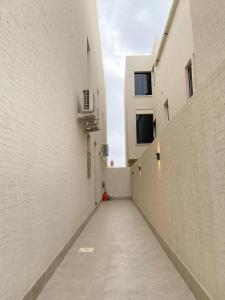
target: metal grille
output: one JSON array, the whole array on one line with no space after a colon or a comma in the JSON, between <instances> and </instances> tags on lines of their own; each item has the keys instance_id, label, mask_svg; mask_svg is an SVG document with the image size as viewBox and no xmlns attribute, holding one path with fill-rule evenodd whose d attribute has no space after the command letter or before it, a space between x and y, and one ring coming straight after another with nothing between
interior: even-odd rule
<instances>
[{"instance_id":1,"label":"metal grille","mask_svg":"<svg viewBox=\"0 0 225 300\"><path fill-rule=\"evenodd\" d=\"M90 97L89 90L84 90L83 93L84 98L83 101L84 101L83 104L83 109L86 110L90 110Z\"/></svg>"},{"instance_id":2,"label":"metal grille","mask_svg":"<svg viewBox=\"0 0 225 300\"><path fill-rule=\"evenodd\" d=\"M108 144L102 144L101 149L102 156L105 157L109 156L109 149Z\"/></svg>"}]
</instances>

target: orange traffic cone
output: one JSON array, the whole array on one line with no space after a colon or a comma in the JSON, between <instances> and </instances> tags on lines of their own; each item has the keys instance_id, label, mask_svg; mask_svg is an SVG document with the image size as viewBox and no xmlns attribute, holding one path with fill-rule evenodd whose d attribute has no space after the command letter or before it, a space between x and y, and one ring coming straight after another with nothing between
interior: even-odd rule
<instances>
[{"instance_id":1,"label":"orange traffic cone","mask_svg":"<svg viewBox=\"0 0 225 300\"><path fill-rule=\"evenodd\" d=\"M103 193L102 200L103 201L109 201L110 199L110 198L107 192L106 191Z\"/></svg>"}]
</instances>

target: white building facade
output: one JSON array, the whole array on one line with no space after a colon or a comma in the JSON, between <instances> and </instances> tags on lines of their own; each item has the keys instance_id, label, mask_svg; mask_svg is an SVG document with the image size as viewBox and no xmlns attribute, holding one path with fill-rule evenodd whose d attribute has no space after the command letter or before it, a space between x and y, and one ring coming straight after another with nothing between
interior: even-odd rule
<instances>
[{"instance_id":1,"label":"white building facade","mask_svg":"<svg viewBox=\"0 0 225 300\"><path fill-rule=\"evenodd\" d=\"M175 0L160 44L153 53L153 64L149 71L154 72L155 84L153 91L153 111L156 121L156 137L140 157L136 156L136 161L132 166L132 197L145 216L159 241L195 295L197 299L225 299L225 247L225 236L224 232L225 224L224 214L225 208L225 191L224 187L225 179L225 111L224 107L225 101L225 21L224 17L225 5L224 0ZM128 141L130 135L135 136L135 127L132 132L127 133ZM127 107L133 99L126 98ZM134 71L139 70L138 66Z\"/></svg>"},{"instance_id":2,"label":"white building facade","mask_svg":"<svg viewBox=\"0 0 225 300\"><path fill-rule=\"evenodd\" d=\"M195 89L195 72L194 74L195 65L193 39L193 34L190 5L190 1L174 1L161 41L155 45L151 56L144 55L128 56L126 60L125 83L125 109L126 147L127 162L129 166L142 155L152 141L152 131L154 139L159 135L165 127L188 101L193 96ZM139 85L138 79L135 75L138 74L150 74L149 78L142 78L142 85L150 85L151 95L144 95L146 91L143 90L141 96L135 95L135 82ZM147 123L144 119L141 125L137 124L137 116L140 114L152 114L152 120ZM144 143L138 143L137 135L143 135ZM142 129L137 129L142 125Z\"/></svg>"},{"instance_id":3,"label":"white building facade","mask_svg":"<svg viewBox=\"0 0 225 300\"><path fill-rule=\"evenodd\" d=\"M2 0L0 6L0 87L0 230L0 299L21 299L26 295L83 223L101 200L103 175L106 163L101 151L106 142L106 108L104 78L96 5L94 0L53 1L47 0L12 1ZM95 116L92 120L96 126L81 121L80 116L86 117L89 113L82 114L83 90L89 90L91 97L95 99ZM90 131L100 129L94 133Z\"/></svg>"},{"instance_id":4,"label":"white building facade","mask_svg":"<svg viewBox=\"0 0 225 300\"><path fill-rule=\"evenodd\" d=\"M125 88L125 109L126 131L126 153L128 160L129 167L136 159L136 158L141 156L143 152L147 149L148 143L153 140L153 129L150 137L148 136L142 138L139 134L138 124L143 121L147 126L153 124L153 99L152 90L151 75L152 63L151 56L131 56L127 57L126 61ZM147 138L147 144L145 138Z\"/></svg>"}]
</instances>

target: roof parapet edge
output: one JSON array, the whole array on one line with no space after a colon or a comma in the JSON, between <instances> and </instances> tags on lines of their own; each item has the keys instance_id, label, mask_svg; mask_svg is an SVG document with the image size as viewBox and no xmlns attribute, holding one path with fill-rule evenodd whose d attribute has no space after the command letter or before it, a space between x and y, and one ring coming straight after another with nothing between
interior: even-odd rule
<instances>
[{"instance_id":1,"label":"roof parapet edge","mask_svg":"<svg viewBox=\"0 0 225 300\"><path fill-rule=\"evenodd\" d=\"M155 61L155 62L156 67L159 63L164 47L170 30L171 26L173 22L176 11L179 1L180 0L174 0L172 5L168 19L166 24L162 38L158 50Z\"/></svg>"}]
</instances>

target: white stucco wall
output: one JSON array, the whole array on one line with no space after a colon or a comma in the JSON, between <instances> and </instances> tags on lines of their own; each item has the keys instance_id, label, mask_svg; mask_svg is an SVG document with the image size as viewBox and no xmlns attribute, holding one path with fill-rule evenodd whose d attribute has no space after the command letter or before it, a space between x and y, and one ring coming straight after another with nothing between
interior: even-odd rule
<instances>
[{"instance_id":1,"label":"white stucco wall","mask_svg":"<svg viewBox=\"0 0 225 300\"><path fill-rule=\"evenodd\" d=\"M225 195L224 191L225 175L225 137L224 133L225 123L225 94L224 90L225 74L225 21L224 16L225 2L221 0L215 1L179 0L158 65L155 69L156 84L153 93L154 113L157 119L157 128L158 138L144 153L132 168L134 172L132 176L132 195L135 201L160 235L212 299L225 300L225 235L224 231L225 225L224 213L225 209ZM187 96L185 67L192 58L194 82L194 95L190 100ZM164 102L169 99L170 117L171 121L166 123L164 117ZM161 154L161 161L157 162L155 153L160 150ZM141 165L141 173L137 169Z\"/></svg>"},{"instance_id":2,"label":"white stucco wall","mask_svg":"<svg viewBox=\"0 0 225 300\"><path fill-rule=\"evenodd\" d=\"M116 198L131 198L131 172L130 168L107 168L105 171L105 180L107 192L111 195Z\"/></svg>"},{"instance_id":3,"label":"white stucco wall","mask_svg":"<svg viewBox=\"0 0 225 300\"><path fill-rule=\"evenodd\" d=\"M225 8L225 0L207 0L207 2L203 0L189 0L191 4L192 21L193 25L194 39L195 52L196 76L196 82L198 86L201 86L204 82L210 75L212 71L217 69L219 65L223 62L224 58L225 40L225 20L224 16Z\"/></svg>"},{"instance_id":4,"label":"white stucco wall","mask_svg":"<svg viewBox=\"0 0 225 300\"><path fill-rule=\"evenodd\" d=\"M136 138L136 113L146 112L153 113L153 96L135 96L135 91L134 72L151 72L153 63L150 55L138 55L136 56L126 56L125 79L125 117L126 139L126 155L127 161L140 158L144 151L147 149L148 145L137 145Z\"/></svg>"},{"instance_id":5,"label":"white stucco wall","mask_svg":"<svg viewBox=\"0 0 225 300\"><path fill-rule=\"evenodd\" d=\"M185 69L191 58L194 66L194 59L193 55L194 51L193 40L193 34L191 16L189 0L179 0L172 23L157 67L155 67L155 77L154 100L154 110L157 122L157 133L159 134L167 124L164 113L164 104L168 99L170 120L174 117L183 106L189 101L188 97L186 75Z\"/></svg>"},{"instance_id":6,"label":"white stucco wall","mask_svg":"<svg viewBox=\"0 0 225 300\"><path fill-rule=\"evenodd\" d=\"M224 133L225 123L225 95L224 91L225 73L225 60L202 86L192 99L186 104L163 131L158 141L151 145L138 162L133 166L134 173L132 177L133 193L133 198L151 223L201 285L213 299L221 300L225 299L225 220L224 216L225 208L225 191L224 187L225 181L225 137ZM155 157L155 153L160 147L161 159L160 164ZM140 164L142 168L141 177L137 168Z\"/></svg>"},{"instance_id":7,"label":"white stucco wall","mask_svg":"<svg viewBox=\"0 0 225 300\"><path fill-rule=\"evenodd\" d=\"M101 195L102 171L103 164L98 155L101 143L107 143L105 130L91 136L92 159L92 178L87 180L87 137L76 119L76 97L88 86L96 93L97 87L100 92L99 100L101 117L105 123L105 96L95 0L66 0L62 1L36 0L1 0L0 6L0 171L0 299L9 300L20 300L63 247L94 208ZM90 56L89 77L87 69L87 36L91 47ZM94 154L94 141L97 141L96 154Z\"/></svg>"}]
</instances>

